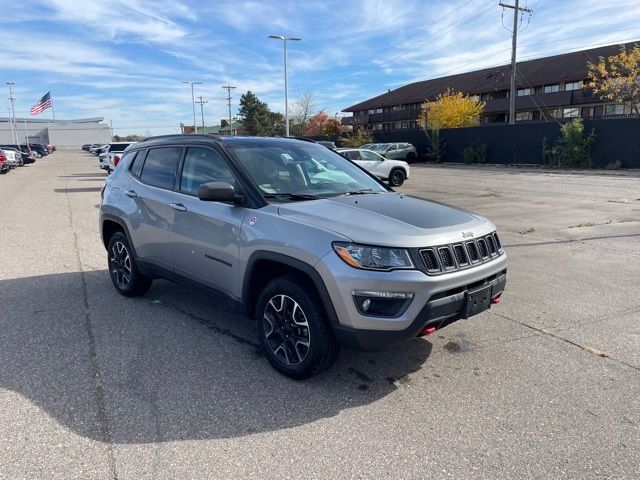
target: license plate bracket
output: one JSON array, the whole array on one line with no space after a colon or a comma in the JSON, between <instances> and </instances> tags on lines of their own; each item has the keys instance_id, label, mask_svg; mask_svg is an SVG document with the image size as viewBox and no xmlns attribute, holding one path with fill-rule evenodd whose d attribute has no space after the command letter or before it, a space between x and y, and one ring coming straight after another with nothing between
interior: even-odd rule
<instances>
[{"instance_id":1,"label":"license plate bracket","mask_svg":"<svg viewBox=\"0 0 640 480\"><path fill-rule=\"evenodd\" d=\"M465 296L466 297L464 313L464 318L468 318L483 312L490 308L492 295L492 285L487 285L471 291L468 291Z\"/></svg>"}]
</instances>

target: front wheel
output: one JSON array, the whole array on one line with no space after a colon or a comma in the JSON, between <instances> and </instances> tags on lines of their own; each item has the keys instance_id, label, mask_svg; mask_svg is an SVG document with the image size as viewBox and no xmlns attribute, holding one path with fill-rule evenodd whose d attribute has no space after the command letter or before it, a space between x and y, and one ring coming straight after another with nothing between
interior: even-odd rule
<instances>
[{"instance_id":1,"label":"front wheel","mask_svg":"<svg viewBox=\"0 0 640 480\"><path fill-rule=\"evenodd\" d=\"M339 349L319 298L313 286L302 277L294 275L275 278L263 289L256 306L256 322L260 345L271 365L279 372L293 379L300 380L314 376L327 369L334 362Z\"/></svg>"},{"instance_id":2,"label":"front wheel","mask_svg":"<svg viewBox=\"0 0 640 480\"><path fill-rule=\"evenodd\" d=\"M397 187L401 186L404 182L406 178L406 175L403 169L394 169L391 173L389 177L389 184L393 187Z\"/></svg>"},{"instance_id":3,"label":"front wheel","mask_svg":"<svg viewBox=\"0 0 640 480\"><path fill-rule=\"evenodd\" d=\"M151 286L152 280L141 273L136 266L134 257L126 235L121 232L116 232L111 237L108 246L108 262L109 272L113 283L117 291L124 296L136 296L141 295L147 292Z\"/></svg>"}]
</instances>

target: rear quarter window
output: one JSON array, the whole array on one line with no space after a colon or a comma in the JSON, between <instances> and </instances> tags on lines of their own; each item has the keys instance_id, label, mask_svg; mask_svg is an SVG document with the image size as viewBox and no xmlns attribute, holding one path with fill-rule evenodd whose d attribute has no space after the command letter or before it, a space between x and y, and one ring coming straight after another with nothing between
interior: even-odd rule
<instances>
[{"instance_id":1,"label":"rear quarter window","mask_svg":"<svg viewBox=\"0 0 640 480\"><path fill-rule=\"evenodd\" d=\"M167 147L163 148L154 148L149 150L143 165L140 177L142 181L150 185L167 189L173 189L175 185L177 168L179 162L182 149L179 147Z\"/></svg>"}]
</instances>

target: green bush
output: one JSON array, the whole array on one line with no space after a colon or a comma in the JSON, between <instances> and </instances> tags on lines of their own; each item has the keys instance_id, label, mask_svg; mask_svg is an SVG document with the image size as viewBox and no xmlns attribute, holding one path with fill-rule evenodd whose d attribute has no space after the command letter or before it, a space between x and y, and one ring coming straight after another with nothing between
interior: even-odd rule
<instances>
[{"instance_id":1,"label":"green bush","mask_svg":"<svg viewBox=\"0 0 640 480\"><path fill-rule=\"evenodd\" d=\"M578 118L560 126L560 136L556 141L555 146L552 151L557 160L557 165L564 168L586 168L591 167L591 148L595 140L595 132L593 128L589 135L585 135L583 121Z\"/></svg>"},{"instance_id":2,"label":"green bush","mask_svg":"<svg viewBox=\"0 0 640 480\"><path fill-rule=\"evenodd\" d=\"M487 162L488 158L488 149L487 144L482 144L473 146L469 146L463 149L461 153L463 163L472 164L483 164Z\"/></svg>"}]
</instances>

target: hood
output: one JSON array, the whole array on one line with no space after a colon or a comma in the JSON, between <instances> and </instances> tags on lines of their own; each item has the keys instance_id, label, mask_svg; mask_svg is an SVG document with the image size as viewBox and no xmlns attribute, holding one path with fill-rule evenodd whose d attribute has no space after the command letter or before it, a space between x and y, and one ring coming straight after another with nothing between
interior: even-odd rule
<instances>
[{"instance_id":1,"label":"hood","mask_svg":"<svg viewBox=\"0 0 640 480\"><path fill-rule=\"evenodd\" d=\"M419 247L454 242L463 240L462 231L471 232L476 236L488 233L494 230L494 226L487 220L470 212L447 205L401 194L391 193L347 196L279 205L278 213L282 216L333 231L359 243L389 246Z\"/></svg>"}]
</instances>

